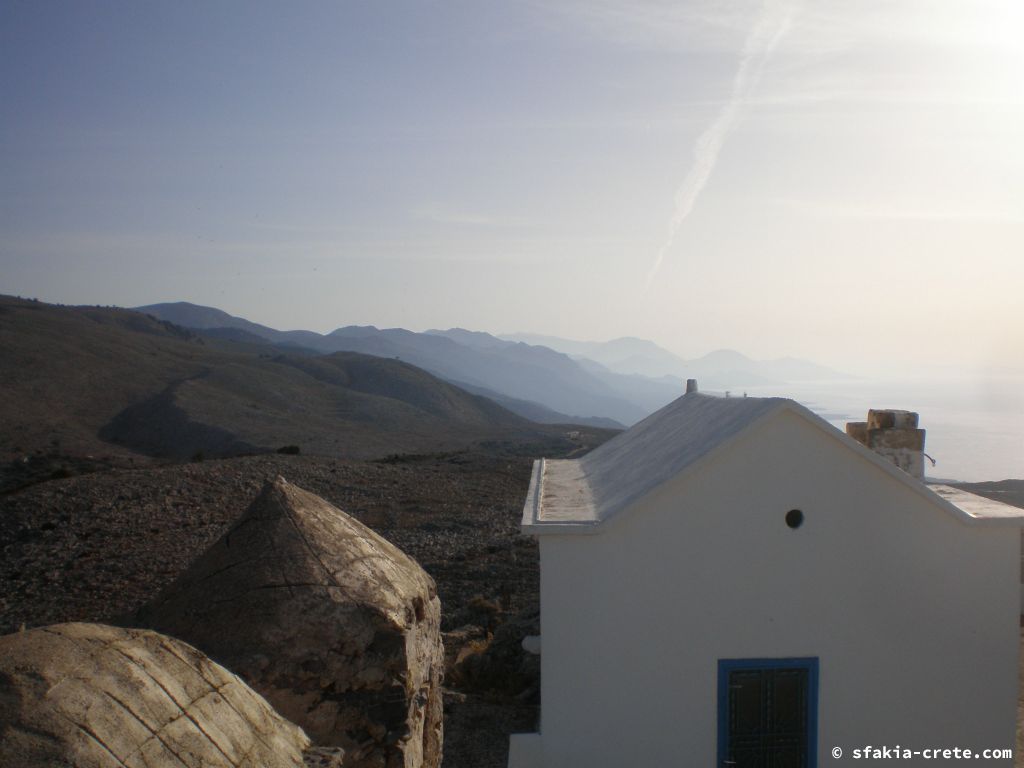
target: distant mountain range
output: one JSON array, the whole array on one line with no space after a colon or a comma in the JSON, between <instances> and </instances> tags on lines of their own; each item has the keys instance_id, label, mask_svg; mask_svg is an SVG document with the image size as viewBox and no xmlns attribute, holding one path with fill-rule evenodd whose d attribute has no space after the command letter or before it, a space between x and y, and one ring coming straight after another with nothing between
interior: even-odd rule
<instances>
[{"instance_id":1,"label":"distant mountain range","mask_svg":"<svg viewBox=\"0 0 1024 768\"><path fill-rule=\"evenodd\" d=\"M721 389L768 384L782 384L787 382L849 378L847 375L814 363L794 358L785 358L757 361L733 350L717 350L699 358L688 360L679 357L650 341L631 337L625 337L605 342L582 342L552 336L518 333L501 335L500 339L544 346L566 353L574 358L594 361L617 373L659 377L697 378L709 389Z\"/></svg>"},{"instance_id":2,"label":"distant mountain range","mask_svg":"<svg viewBox=\"0 0 1024 768\"><path fill-rule=\"evenodd\" d=\"M178 325L131 310L93 307L64 307L0 296L0 381L5 395L0 400L0 458L20 463L38 455L148 457L182 459L266 452L295 445L303 452L357 459L375 458L397 453L448 451L480 443L506 450L565 442L567 429L528 422L487 397L469 393L406 362L349 352L312 354L290 343L268 344L263 335L240 327L227 331L228 339L199 335ZM221 315L205 315L220 323Z\"/></svg>"},{"instance_id":3,"label":"distant mountain range","mask_svg":"<svg viewBox=\"0 0 1024 768\"><path fill-rule=\"evenodd\" d=\"M682 394L686 378L699 378L702 389L714 391L800 380L838 378L843 375L806 361L791 359L756 361L734 351L722 350L688 362L647 340L626 338L605 342L577 342L556 337L517 335L503 337L459 328L414 332L399 328L379 329L373 326L347 326L324 335L310 331L281 331L236 317L217 309L181 302L137 307L139 311L213 337L241 342L270 344L282 349L320 354L345 351L403 360L472 392L489 397L525 418L546 423L577 423L595 426L620 426L634 423Z\"/></svg>"},{"instance_id":4,"label":"distant mountain range","mask_svg":"<svg viewBox=\"0 0 1024 768\"><path fill-rule=\"evenodd\" d=\"M445 335L434 333L417 333L401 329L381 329L371 326L348 326L324 335L309 331L280 331L232 316L215 309L183 303L143 306L135 309L159 319L222 338L234 335L236 340L258 338L277 347L319 353L349 351L381 357L395 358L421 368L450 382L499 394L514 409L523 400L526 409L535 413L555 412L549 417L563 423L570 422L608 426L635 422L654 409L625 398L566 355L547 348L507 342L494 338L494 349L461 343ZM669 392L667 388L662 404L679 392L678 387ZM238 331L248 334L239 338Z\"/></svg>"}]
</instances>

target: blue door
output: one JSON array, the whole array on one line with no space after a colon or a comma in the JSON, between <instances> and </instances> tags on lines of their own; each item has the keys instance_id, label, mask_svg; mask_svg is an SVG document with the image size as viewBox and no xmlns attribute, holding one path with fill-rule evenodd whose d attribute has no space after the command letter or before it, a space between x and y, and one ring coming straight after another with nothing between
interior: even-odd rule
<instances>
[{"instance_id":1,"label":"blue door","mask_svg":"<svg viewBox=\"0 0 1024 768\"><path fill-rule=\"evenodd\" d=\"M732 659L719 661L718 676L718 765L722 768L816 768L818 658L785 658L781 659Z\"/></svg>"}]
</instances>

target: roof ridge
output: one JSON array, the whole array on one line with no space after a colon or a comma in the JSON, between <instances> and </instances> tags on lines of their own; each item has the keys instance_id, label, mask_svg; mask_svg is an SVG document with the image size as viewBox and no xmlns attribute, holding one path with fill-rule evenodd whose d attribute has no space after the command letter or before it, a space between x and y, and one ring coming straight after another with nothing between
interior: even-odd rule
<instances>
[{"instance_id":1,"label":"roof ridge","mask_svg":"<svg viewBox=\"0 0 1024 768\"><path fill-rule=\"evenodd\" d=\"M724 398L689 392L586 455L574 460L541 460L531 482L522 524L528 529L541 528L553 532L565 530L597 532L604 524L675 477L692 471L767 418L782 411L790 411L929 502L968 524L1024 524L1024 510L1018 517L1004 512L978 515L952 502L871 450L857 443L805 406L790 398Z\"/></svg>"}]
</instances>

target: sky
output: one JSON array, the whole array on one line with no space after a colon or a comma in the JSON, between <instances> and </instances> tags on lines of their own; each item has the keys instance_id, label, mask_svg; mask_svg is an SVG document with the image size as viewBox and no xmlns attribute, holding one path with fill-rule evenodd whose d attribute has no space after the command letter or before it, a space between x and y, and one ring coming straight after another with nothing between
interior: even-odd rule
<instances>
[{"instance_id":1,"label":"sky","mask_svg":"<svg viewBox=\"0 0 1024 768\"><path fill-rule=\"evenodd\" d=\"M1016 0L536 0L426 2L0 2L0 292L71 304L139 305L185 299L276 327L326 331L349 324L543 333L579 339L648 338L687 358L726 346L760 358L794 355L853 371L879 367L948 365L990 370L1024 366L1024 5Z\"/></svg>"}]
</instances>

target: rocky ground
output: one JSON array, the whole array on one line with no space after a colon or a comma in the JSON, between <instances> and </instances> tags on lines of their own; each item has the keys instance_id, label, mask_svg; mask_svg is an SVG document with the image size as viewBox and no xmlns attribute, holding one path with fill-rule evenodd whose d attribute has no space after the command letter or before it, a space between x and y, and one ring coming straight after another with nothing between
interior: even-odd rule
<instances>
[{"instance_id":1,"label":"rocky ground","mask_svg":"<svg viewBox=\"0 0 1024 768\"><path fill-rule=\"evenodd\" d=\"M416 559L437 582L450 665L445 703L445 768L484 768L505 766L509 732L534 730L537 713L537 660L520 652L521 635L536 631L539 577L535 542L519 533L518 526L531 468L530 459L465 452L364 462L316 457L269 455L137 469L114 469L78 476L53 478L0 496L0 633L63 621L114 621L147 601L220 536L257 495L265 479L278 475L319 495L373 528Z\"/></svg>"}]
</instances>

